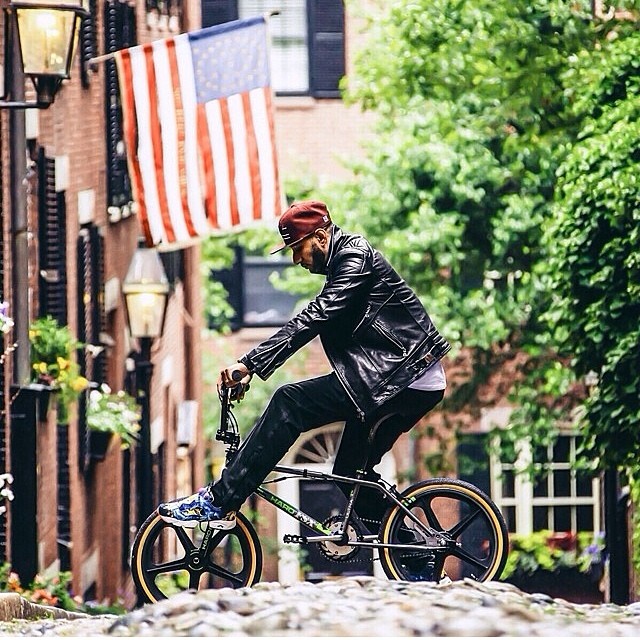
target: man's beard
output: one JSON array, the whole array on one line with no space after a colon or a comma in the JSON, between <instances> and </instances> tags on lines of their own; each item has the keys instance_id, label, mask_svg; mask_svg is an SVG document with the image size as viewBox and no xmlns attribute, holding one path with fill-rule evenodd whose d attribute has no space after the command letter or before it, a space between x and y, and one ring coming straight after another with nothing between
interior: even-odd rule
<instances>
[{"instance_id":1,"label":"man's beard","mask_svg":"<svg viewBox=\"0 0 640 640\"><path fill-rule=\"evenodd\" d=\"M314 243L312 246L312 251L311 255L312 261L309 271L312 273L323 273L325 268L326 257L325 253Z\"/></svg>"}]
</instances>

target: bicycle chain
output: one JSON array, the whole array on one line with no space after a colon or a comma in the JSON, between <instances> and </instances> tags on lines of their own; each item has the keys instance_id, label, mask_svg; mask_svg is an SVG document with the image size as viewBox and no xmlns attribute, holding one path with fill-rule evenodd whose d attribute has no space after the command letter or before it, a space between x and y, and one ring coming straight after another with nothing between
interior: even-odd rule
<instances>
[{"instance_id":1,"label":"bicycle chain","mask_svg":"<svg viewBox=\"0 0 640 640\"><path fill-rule=\"evenodd\" d=\"M320 550L321 554L328 560L341 564L354 564L362 562L362 558L342 559L338 557L331 557L325 554L321 548ZM423 557L429 552L423 551L418 551L416 552L404 552L398 557L402 558ZM360 517L359 520L366 525L368 523L377 525L376 529L380 529L381 521ZM372 561L376 562L380 562L379 554L377 557L372 557ZM320 543L312 543L318 546L320 546Z\"/></svg>"}]
</instances>

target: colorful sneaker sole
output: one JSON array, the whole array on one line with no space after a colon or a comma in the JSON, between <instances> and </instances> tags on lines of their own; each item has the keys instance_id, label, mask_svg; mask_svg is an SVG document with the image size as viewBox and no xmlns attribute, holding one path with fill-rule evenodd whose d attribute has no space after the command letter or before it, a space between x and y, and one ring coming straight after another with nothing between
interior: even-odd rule
<instances>
[{"instance_id":1,"label":"colorful sneaker sole","mask_svg":"<svg viewBox=\"0 0 640 640\"><path fill-rule=\"evenodd\" d=\"M210 521L201 521L191 520L187 521L178 519L167 515L160 515L159 513L161 519L169 524L185 528L194 528L199 525L206 525L211 528L219 530L232 530L236 525L236 521L235 516L229 517L222 519Z\"/></svg>"}]
</instances>

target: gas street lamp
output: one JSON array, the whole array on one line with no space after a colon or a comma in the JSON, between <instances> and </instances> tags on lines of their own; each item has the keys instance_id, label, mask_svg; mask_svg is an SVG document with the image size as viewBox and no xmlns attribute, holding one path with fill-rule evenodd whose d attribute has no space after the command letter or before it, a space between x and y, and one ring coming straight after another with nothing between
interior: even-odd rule
<instances>
[{"instance_id":1,"label":"gas street lamp","mask_svg":"<svg viewBox=\"0 0 640 640\"><path fill-rule=\"evenodd\" d=\"M154 508L153 499L153 473L151 451L150 395L153 366L151 359L151 348L153 340L162 334L170 286L157 250L150 248L138 248L134 254L122 287L126 305L129 327L131 336L139 340L140 350L136 363L135 373L138 402L141 408L140 444L137 448L138 524L142 523Z\"/></svg>"},{"instance_id":2,"label":"gas street lamp","mask_svg":"<svg viewBox=\"0 0 640 640\"><path fill-rule=\"evenodd\" d=\"M70 79L70 69L77 43L80 18L88 15L88 0L60 0L56 2L49 0L0 0L4 16L6 51L4 82L2 97L9 97L10 101L0 101L0 108L46 108L52 104L63 79ZM36 91L36 102L25 102L21 91L16 88L16 82L22 82L25 76L30 78Z\"/></svg>"}]
</instances>

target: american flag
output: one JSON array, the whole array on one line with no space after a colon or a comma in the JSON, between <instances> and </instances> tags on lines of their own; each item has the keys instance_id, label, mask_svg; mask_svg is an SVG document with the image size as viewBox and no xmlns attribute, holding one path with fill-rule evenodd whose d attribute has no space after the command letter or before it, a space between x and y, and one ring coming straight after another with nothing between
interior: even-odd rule
<instances>
[{"instance_id":1,"label":"american flag","mask_svg":"<svg viewBox=\"0 0 640 640\"><path fill-rule=\"evenodd\" d=\"M142 228L149 246L188 242L217 230L225 230L259 220L272 220L279 214L281 207L268 57L266 18L256 17L215 26L119 51L115 54L121 93L125 142L134 197Z\"/></svg>"}]
</instances>

